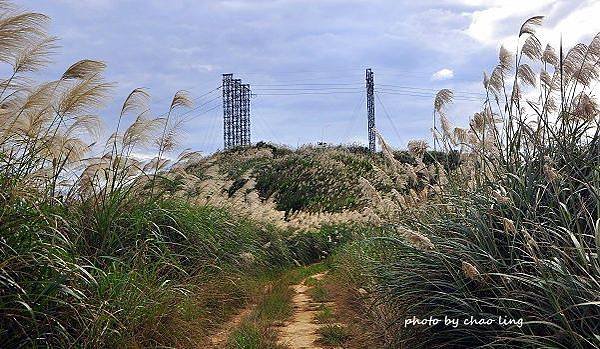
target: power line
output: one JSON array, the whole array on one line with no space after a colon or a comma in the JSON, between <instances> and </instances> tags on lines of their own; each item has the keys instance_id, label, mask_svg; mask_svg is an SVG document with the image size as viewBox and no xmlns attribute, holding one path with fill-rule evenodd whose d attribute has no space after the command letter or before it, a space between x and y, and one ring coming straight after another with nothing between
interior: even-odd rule
<instances>
[{"instance_id":1,"label":"power line","mask_svg":"<svg viewBox=\"0 0 600 349\"><path fill-rule=\"evenodd\" d=\"M258 93L253 95L258 96L278 96L276 95L285 96L308 95L321 95L342 94L353 94L362 93L362 91L330 91L328 92L309 92L287 93Z\"/></svg>"},{"instance_id":2,"label":"power line","mask_svg":"<svg viewBox=\"0 0 600 349\"><path fill-rule=\"evenodd\" d=\"M207 104L215 100L216 99L221 98L221 96L218 96L208 101L190 109L183 113L179 115L180 117L189 114L190 112L194 111ZM194 101L211 94L217 91L222 87L220 86L207 92L199 96L192 99L192 101ZM161 117L166 115L170 112L165 112L161 114L157 117Z\"/></svg>"},{"instance_id":3,"label":"power line","mask_svg":"<svg viewBox=\"0 0 600 349\"><path fill-rule=\"evenodd\" d=\"M203 94L196 97L192 98L192 100L196 100L200 98L209 94L213 93L221 88L221 86L218 86L218 87L207 92ZM162 102L166 100L172 99L174 97L170 96L172 97L164 97L159 99L155 101L152 102L154 103L158 103ZM187 91L200 87L201 85L199 84L187 89L182 89L185 91Z\"/></svg>"},{"instance_id":4,"label":"power line","mask_svg":"<svg viewBox=\"0 0 600 349\"><path fill-rule=\"evenodd\" d=\"M220 103L210 108L205 110L198 114L196 114L187 118L185 118L181 121L183 122L187 122L205 114L219 107L221 107L221 105Z\"/></svg>"},{"instance_id":5,"label":"power line","mask_svg":"<svg viewBox=\"0 0 600 349\"><path fill-rule=\"evenodd\" d=\"M235 72L236 74L245 75L284 75L305 74L309 73L318 74L327 74L335 72L357 72L362 74L364 67L350 67L346 68L337 69L315 70L308 70L286 71L250 72ZM375 68L376 70L381 71L394 72L400 74L415 74L430 75L436 72L434 71L429 71L413 69L395 68L389 67L387 68Z\"/></svg>"},{"instance_id":6,"label":"power line","mask_svg":"<svg viewBox=\"0 0 600 349\"><path fill-rule=\"evenodd\" d=\"M351 119L351 123L349 128L347 128L343 138L344 141L347 141L354 128L357 118L358 120L357 115L359 115L357 112L363 104L365 97L363 94L359 102L355 107L352 112L350 119Z\"/></svg>"},{"instance_id":7,"label":"power line","mask_svg":"<svg viewBox=\"0 0 600 349\"><path fill-rule=\"evenodd\" d=\"M315 77L311 78L306 78L290 80L272 79L274 78L268 79L270 80L265 79L265 80L270 81L275 81L281 83L301 83L321 80L330 81L335 79L339 77L339 76L330 75L330 76ZM355 81L353 82L342 80L343 81L339 81L339 83L350 83L348 84L356 83ZM358 79L358 75L356 75L357 80Z\"/></svg>"},{"instance_id":8,"label":"power line","mask_svg":"<svg viewBox=\"0 0 600 349\"><path fill-rule=\"evenodd\" d=\"M439 90L429 88L425 88L409 86L404 85L404 86L400 85L380 84L378 84L378 86L382 86L385 88L389 87L404 90L404 89L413 90L429 91L436 92L436 94ZM456 93L469 94L479 96L485 96L485 94L481 93L465 91L451 89L452 91Z\"/></svg>"},{"instance_id":9,"label":"power line","mask_svg":"<svg viewBox=\"0 0 600 349\"><path fill-rule=\"evenodd\" d=\"M189 114L207 105L216 100L222 99L221 98L221 96L217 96L208 101L198 105L197 106L187 110L187 111L179 115L179 117L181 117Z\"/></svg>"},{"instance_id":10,"label":"power line","mask_svg":"<svg viewBox=\"0 0 600 349\"><path fill-rule=\"evenodd\" d=\"M329 74L335 72L359 72L361 68L348 68L344 69L338 69L316 70L310 70L288 71L279 71L257 72L235 72L236 74L243 75L284 75L305 74L309 73L316 74Z\"/></svg>"},{"instance_id":11,"label":"power line","mask_svg":"<svg viewBox=\"0 0 600 349\"><path fill-rule=\"evenodd\" d=\"M270 133L270 134L277 143L281 143L276 135L276 134L270 126L269 123L263 120L255 115L254 118L257 122L254 123L255 126L259 126L260 123L260 128L262 129L264 134ZM269 132L265 132L265 130L267 131Z\"/></svg>"},{"instance_id":12,"label":"power line","mask_svg":"<svg viewBox=\"0 0 600 349\"><path fill-rule=\"evenodd\" d=\"M320 87L316 88L259 88L254 90L257 91L314 91L343 90L362 90L361 88L355 87L329 87L331 88L323 87Z\"/></svg>"},{"instance_id":13,"label":"power line","mask_svg":"<svg viewBox=\"0 0 600 349\"><path fill-rule=\"evenodd\" d=\"M379 103L384 111L384 113L392 126L393 130L400 141L401 137L391 117L381 100L378 93L376 91L375 95Z\"/></svg>"},{"instance_id":14,"label":"power line","mask_svg":"<svg viewBox=\"0 0 600 349\"><path fill-rule=\"evenodd\" d=\"M219 86L205 93L194 98L193 99L193 100L197 100L203 97L213 93L216 92L222 88L222 86Z\"/></svg>"},{"instance_id":15,"label":"power line","mask_svg":"<svg viewBox=\"0 0 600 349\"><path fill-rule=\"evenodd\" d=\"M379 90L378 88L377 92L384 94L395 95L415 97L431 98L435 98L436 94L430 94L423 92L422 93L418 92L391 92L384 90ZM479 98L468 96L455 95L454 94L453 99L457 100L470 101L479 101L483 102L484 98Z\"/></svg>"},{"instance_id":16,"label":"power line","mask_svg":"<svg viewBox=\"0 0 600 349\"><path fill-rule=\"evenodd\" d=\"M253 84L253 86L259 86L274 87L281 86L285 87L290 86L346 86L351 85L359 87L362 87L362 84L354 83L302 83L298 84Z\"/></svg>"},{"instance_id":17,"label":"power line","mask_svg":"<svg viewBox=\"0 0 600 349\"><path fill-rule=\"evenodd\" d=\"M218 144L217 138L218 130L218 126L222 124L218 121L222 120L216 115L218 117L213 117L209 119L208 123L207 132L204 132L204 136L202 141L202 145L206 148L208 148L209 141L211 143ZM209 111L205 112L208 113Z\"/></svg>"}]
</instances>

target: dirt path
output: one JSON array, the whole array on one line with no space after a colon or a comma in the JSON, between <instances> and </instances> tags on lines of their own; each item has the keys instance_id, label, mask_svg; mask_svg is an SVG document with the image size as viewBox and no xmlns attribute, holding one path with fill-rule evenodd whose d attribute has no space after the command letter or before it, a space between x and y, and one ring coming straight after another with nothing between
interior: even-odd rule
<instances>
[{"instance_id":1,"label":"dirt path","mask_svg":"<svg viewBox=\"0 0 600 349\"><path fill-rule=\"evenodd\" d=\"M292 349L308 348L309 349L316 349L325 348L316 342L319 338L318 330L323 326L316 321L316 316L321 303L314 303L309 294L311 287L306 285L307 278L299 284L292 286L295 293L292 299L294 314L279 330L279 344L286 346ZM312 276L315 279L320 280L324 277L326 273L320 273Z\"/></svg>"},{"instance_id":2,"label":"dirt path","mask_svg":"<svg viewBox=\"0 0 600 349\"><path fill-rule=\"evenodd\" d=\"M218 349L224 348L227 343L227 340L231 332L237 328L241 324L242 320L250 315L257 305L254 302L243 309L229 320L229 321L222 325L218 331L210 337L208 343L210 346L210 348Z\"/></svg>"}]
</instances>

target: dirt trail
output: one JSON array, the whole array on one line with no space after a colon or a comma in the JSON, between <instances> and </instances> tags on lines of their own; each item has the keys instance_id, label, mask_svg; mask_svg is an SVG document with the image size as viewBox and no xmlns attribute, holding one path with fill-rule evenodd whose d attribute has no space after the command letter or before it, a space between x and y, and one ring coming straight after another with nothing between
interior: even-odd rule
<instances>
[{"instance_id":1,"label":"dirt trail","mask_svg":"<svg viewBox=\"0 0 600 349\"><path fill-rule=\"evenodd\" d=\"M294 314L279 330L279 344L287 346L292 349L316 349L325 348L316 342L319 338L318 329L324 325L316 322L316 317L320 303L314 303L309 295L309 291L312 287L306 285L307 278L299 284L292 286L295 293L292 299L294 310ZM327 273L320 273L311 277L320 281Z\"/></svg>"},{"instance_id":2,"label":"dirt trail","mask_svg":"<svg viewBox=\"0 0 600 349\"><path fill-rule=\"evenodd\" d=\"M231 332L235 329L241 324L242 320L249 316L257 305L254 302L243 309L229 320L229 321L222 325L218 331L209 338L208 344L211 348L218 349L224 348L227 343L227 340Z\"/></svg>"}]
</instances>

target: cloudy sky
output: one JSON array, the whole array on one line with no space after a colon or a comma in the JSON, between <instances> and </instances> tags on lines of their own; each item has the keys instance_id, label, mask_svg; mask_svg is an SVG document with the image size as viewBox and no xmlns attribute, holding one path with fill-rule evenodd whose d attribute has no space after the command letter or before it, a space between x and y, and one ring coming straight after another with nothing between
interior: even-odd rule
<instances>
[{"instance_id":1,"label":"cloudy sky","mask_svg":"<svg viewBox=\"0 0 600 349\"><path fill-rule=\"evenodd\" d=\"M222 114L219 88L222 73L233 73L251 86L255 95L252 100L252 142L263 140L292 145L321 141L335 143L366 142L366 120L364 84L364 68L372 68L375 74L377 127L394 146L403 147L410 138L429 138L433 93L440 88L454 88L458 97L450 113L451 121L461 125L479 106L482 72L491 70L497 61L497 49L502 41L509 48L516 46L515 35L523 20L535 15L547 15L542 37L557 46L561 33L567 46L589 38L599 31L600 1L566 0L443 0L435 1L373 0L142 0L16 0L17 4L26 9L42 12L52 17L50 32L60 38L61 49L54 59L55 63L44 73L44 78L57 78L71 63L86 58L101 60L108 64L107 80L118 83L113 100L102 113L109 129L120 104L131 89L145 86L153 96L153 109L158 115L167 109L170 96L179 89L186 89L195 97L196 109L189 113L182 146L210 152L222 147Z\"/></svg>"}]
</instances>

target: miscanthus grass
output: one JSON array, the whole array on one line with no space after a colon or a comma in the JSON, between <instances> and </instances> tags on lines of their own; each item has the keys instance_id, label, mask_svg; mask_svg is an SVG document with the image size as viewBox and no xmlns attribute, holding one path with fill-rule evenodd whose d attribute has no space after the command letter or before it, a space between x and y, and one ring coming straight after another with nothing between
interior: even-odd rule
<instances>
[{"instance_id":1,"label":"miscanthus grass","mask_svg":"<svg viewBox=\"0 0 600 349\"><path fill-rule=\"evenodd\" d=\"M588 44L578 44L567 50L560 44L555 48L540 41L536 30L543 17L533 17L525 22L518 32L518 45L513 53L503 46L500 50L499 62L490 75L484 74L483 85L487 97L480 112L475 114L466 128L452 126L448 113L453 91L441 90L434 101L434 126L435 148L459 152L460 164L448 177L441 193L407 214L390 218L384 222L395 229L386 229L378 236L355 246L349 272L365 276L359 281L369 292L368 301L387 329L380 334L390 347L464 347L594 348L600 346L600 207L599 203L600 173L600 117L594 89L599 78L600 34ZM523 326L494 324L487 326L402 326L403 319L412 317L497 318L523 319Z\"/></svg>"},{"instance_id":2,"label":"miscanthus grass","mask_svg":"<svg viewBox=\"0 0 600 349\"><path fill-rule=\"evenodd\" d=\"M290 237L274 224L258 224L249 217L232 215L228 207L214 207L179 194L184 183L177 175L190 163L198 160L199 154L189 151L175 155L183 121L180 115L192 104L188 93L182 90L175 93L165 114L157 115L149 109L150 96L145 89L137 88L125 97L109 136L102 137L102 119L97 114L108 98L113 85L103 79L105 63L92 60L77 61L55 80L41 83L31 80L31 74L49 64L57 40L46 33L47 17L42 14L20 11L3 0L0 4L0 61L9 73L0 83L0 347L154 347L159 346L198 347L207 331L199 324L211 325L221 320L226 307L240 306L244 297L243 279L264 271L314 261L332 248L339 229L329 226L310 236ZM139 153L153 154L149 160L139 159Z\"/></svg>"}]
</instances>

